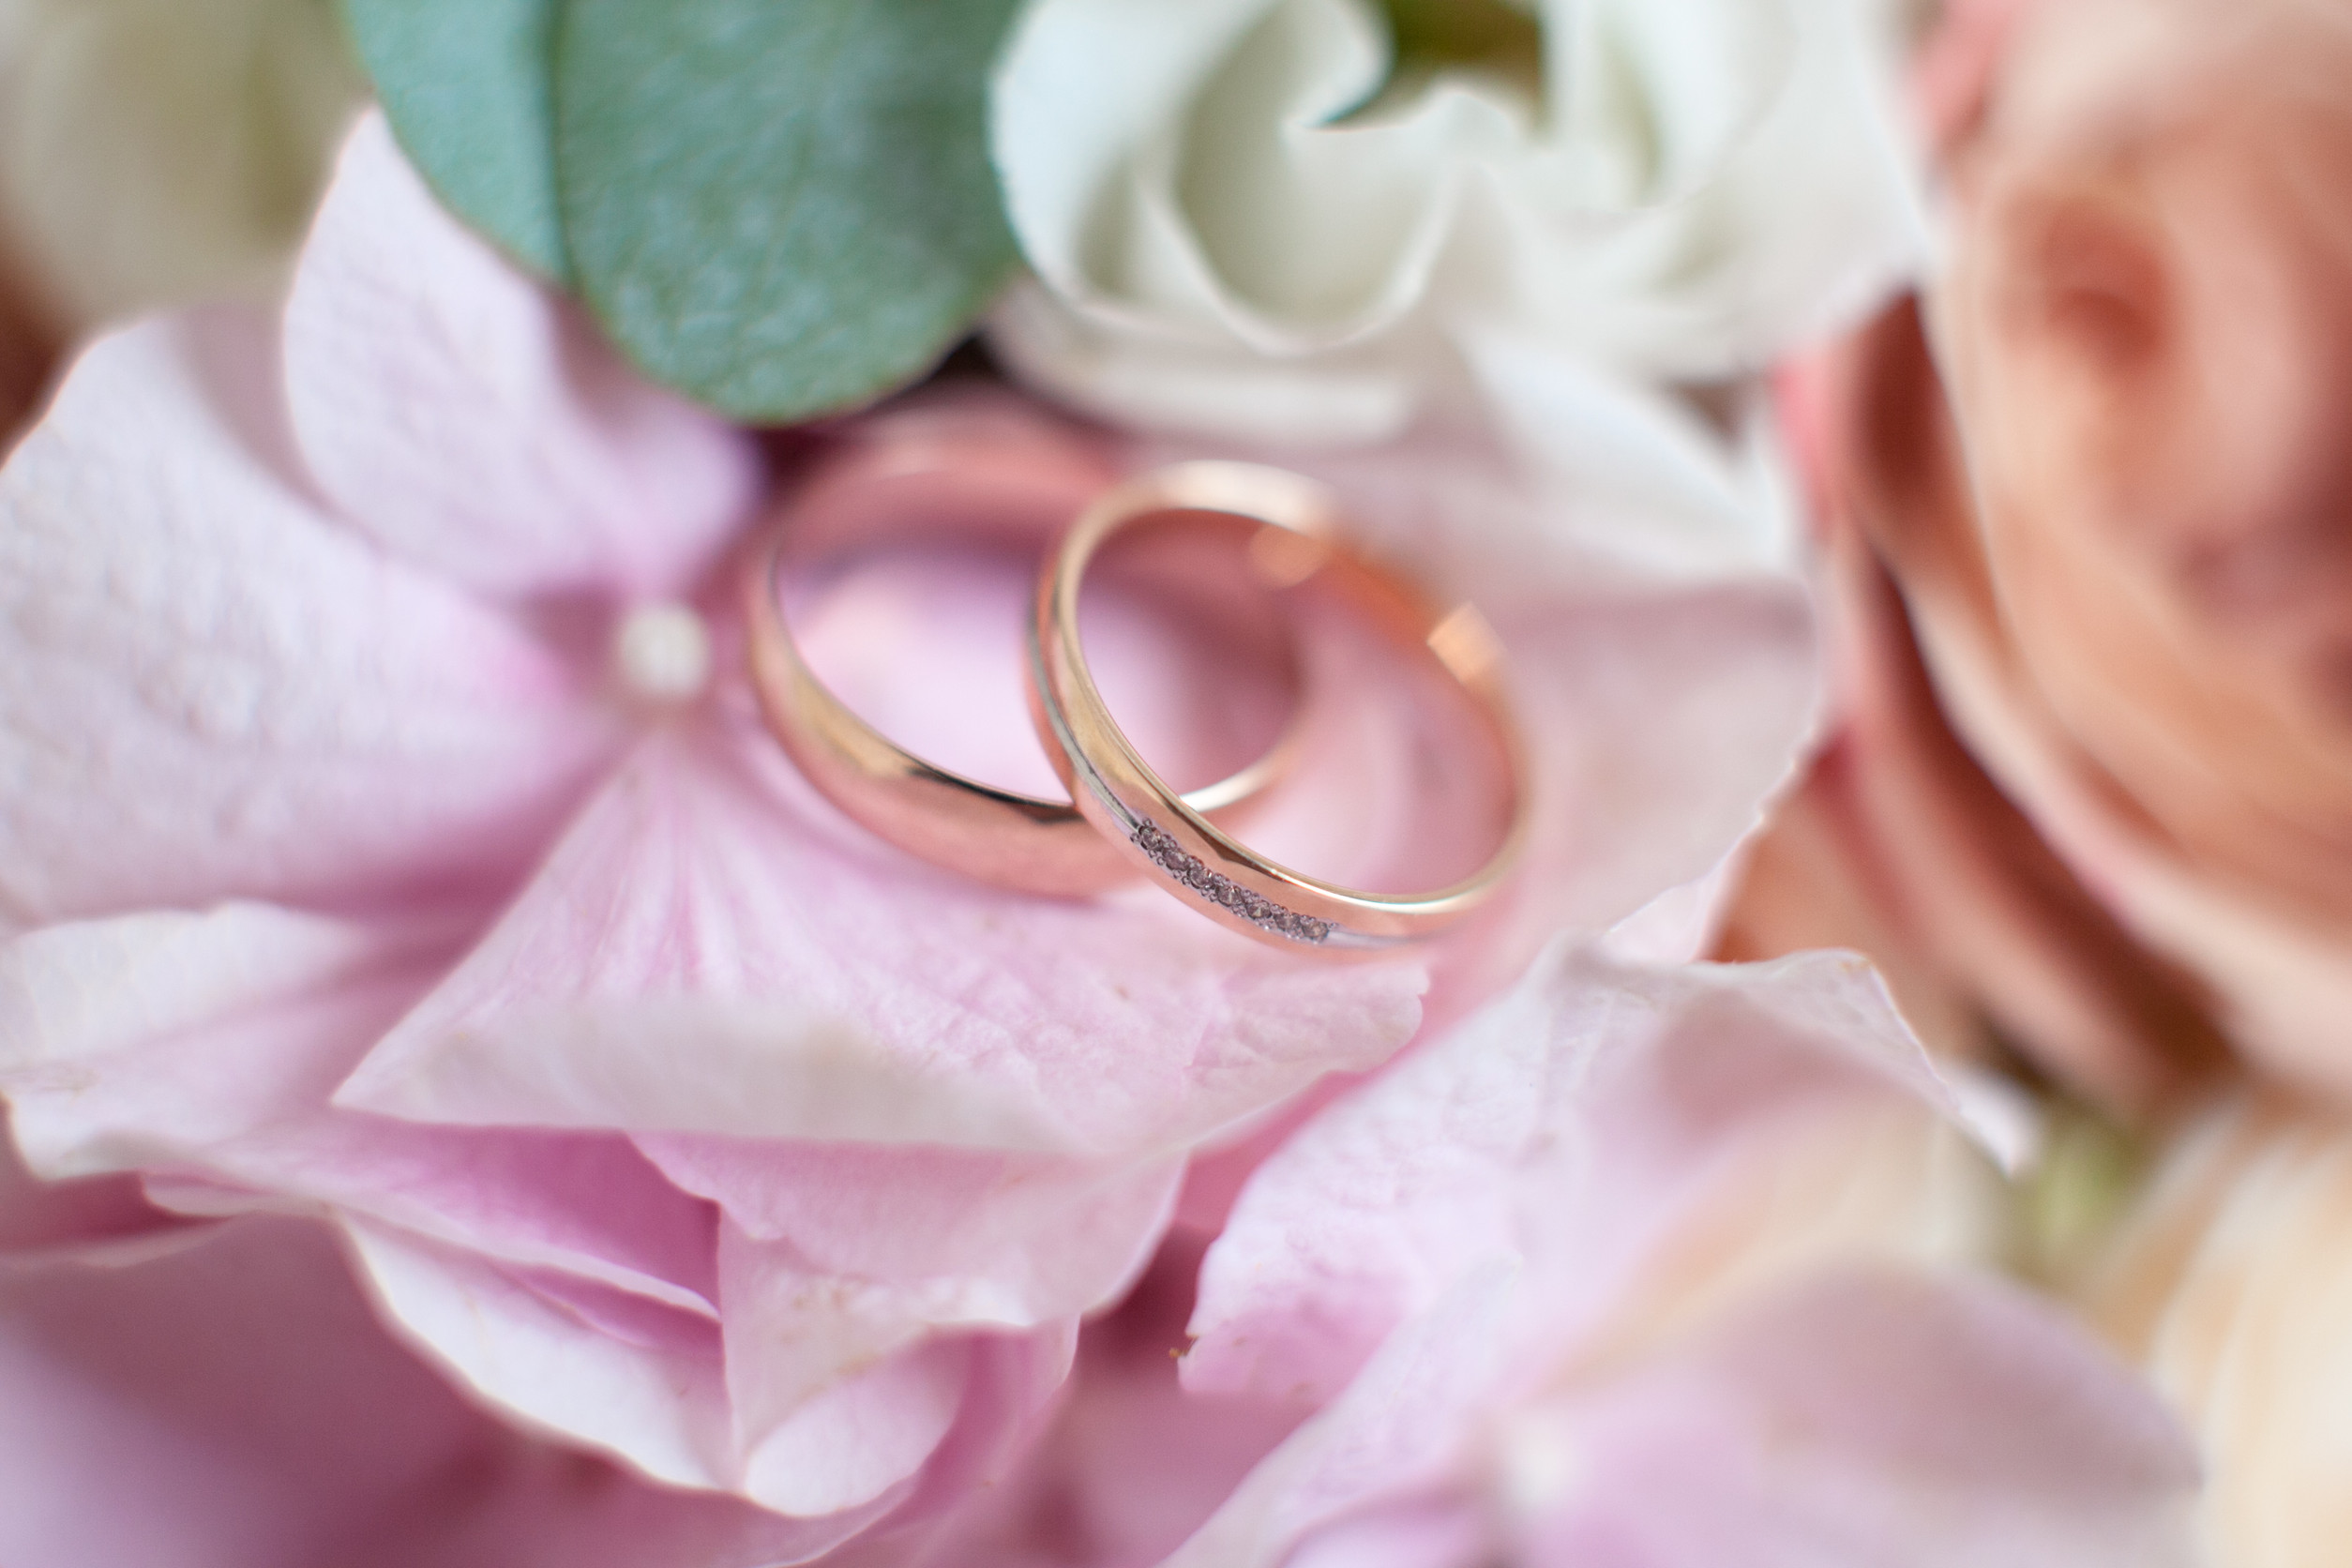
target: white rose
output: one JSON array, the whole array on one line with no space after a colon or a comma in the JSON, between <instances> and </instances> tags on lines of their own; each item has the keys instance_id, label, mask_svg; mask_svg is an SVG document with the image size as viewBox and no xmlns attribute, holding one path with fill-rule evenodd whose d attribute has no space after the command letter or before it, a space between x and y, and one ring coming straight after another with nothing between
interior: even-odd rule
<instances>
[{"instance_id":1,"label":"white rose","mask_svg":"<svg viewBox=\"0 0 2352 1568\"><path fill-rule=\"evenodd\" d=\"M147 309L219 294L257 293L278 282L307 223L341 128L365 92L332 0L0 0L0 234L33 311L56 332L71 336Z\"/></svg>"},{"instance_id":2,"label":"white rose","mask_svg":"<svg viewBox=\"0 0 2352 1568\"><path fill-rule=\"evenodd\" d=\"M1905 153L1884 105L1880 7L1870 0L1033 0L1015 26L992 89L992 147L1013 226L1038 281L1018 288L993 322L993 340L1017 370L1065 398L1127 422L1282 442L1376 440L1485 382L1494 354L1537 350L1608 379L1692 381L1739 375L1871 298L1918 255L1920 229Z\"/></svg>"}]
</instances>

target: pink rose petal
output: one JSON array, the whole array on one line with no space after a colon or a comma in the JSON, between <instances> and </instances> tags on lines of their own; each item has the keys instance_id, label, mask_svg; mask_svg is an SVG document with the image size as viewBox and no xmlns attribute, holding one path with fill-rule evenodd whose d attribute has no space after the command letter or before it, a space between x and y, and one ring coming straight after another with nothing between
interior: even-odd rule
<instances>
[{"instance_id":1,"label":"pink rose petal","mask_svg":"<svg viewBox=\"0 0 2352 1568\"><path fill-rule=\"evenodd\" d=\"M1382 1061L1414 1028L1417 965L1338 966L1298 961L1228 934L1158 896L1131 907L1014 897L923 867L824 819L765 735L731 717L658 730L583 815L511 912L442 988L384 1040L337 1095L340 1104L413 1119L956 1146L1009 1152L1077 1153L1178 1148L1300 1089L1318 1076Z\"/></svg>"},{"instance_id":2,"label":"pink rose petal","mask_svg":"<svg viewBox=\"0 0 2352 1568\"><path fill-rule=\"evenodd\" d=\"M1176 1157L1102 1165L1034 1155L818 1142L783 1142L668 1135L641 1135L637 1142L679 1188L715 1200L747 1239L786 1243L806 1272L914 1290L960 1319L1024 1326L1084 1312L1117 1295L1142 1266L1172 1204L1184 1164Z\"/></svg>"},{"instance_id":3,"label":"pink rose petal","mask_svg":"<svg viewBox=\"0 0 2352 1568\"><path fill-rule=\"evenodd\" d=\"M956 1420L968 1366L968 1342L957 1336L925 1338L921 1323L897 1306L893 1293L794 1268L785 1249L746 1243L729 1232L721 1247L728 1387L746 1493L768 1507L797 1515L825 1515L872 1501L916 1474Z\"/></svg>"},{"instance_id":4,"label":"pink rose petal","mask_svg":"<svg viewBox=\"0 0 2352 1568\"><path fill-rule=\"evenodd\" d=\"M1149 1568L1182 1543L1297 1425L1296 1411L1262 1402L1189 1396L1178 1385L1175 1357L1183 1347L1204 1235L1171 1235L1140 1284L1114 1310L1085 1324L1070 1385L1044 1436L1007 1485L972 1497L937 1549L939 1560L969 1568L1030 1568L1041 1560L1083 1562L1090 1568Z\"/></svg>"},{"instance_id":5,"label":"pink rose petal","mask_svg":"<svg viewBox=\"0 0 2352 1568\"><path fill-rule=\"evenodd\" d=\"M1254 1568L1257 1564L1512 1561L1531 1568L1711 1568L1728 1561L1763 1568L1963 1568L1990 1561L2036 1568L2192 1562L2187 1508L2197 1478L2194 1453L2159 1401L2059 1312L2004 1286L1880 1269L1832 1273L1754 1306L1692 1344L1621 1374L1567 1382L1531 1405L1511 1406L1496 1317L1521 1282L1492 1267L1474 1272L1391 1336L1354 1382L1262 1463L1165 1568ZM1424 1558L1387 1556L1407 1544Z\"/></svg>"},{"instance_id":6,"label":"pink rose petal","mask_svg":"<svg viewBox=\"0 0 2352 1568\"><path fill-rule=\"evenodd\" d=\"M1915 1093L1940 1106L1947 1098L1872 972L1850 955L1814 955L1746 969L1627 970L1564 949L1542 960L1518 988L1453 1032L1319 1114L1257 1170L1206 1264L1186 1383L1205 1391L1253 1391L1318 1403L1334 1395L1392 1329L1486 1260L1528 1269L1540 1322L1513 1328L1560 1337L1600 1309L1666 1219L1749 1135L1862 1093Z\"/></svg>"},{"instance_id":7,"label":"pink rose petal","mask_svg":"<svg viewBox=\"0 0 2352 1568\"><path fill-rule=\"evenodd\" d=\"M857 1506L918 1471L960 1419L968 1383L988 1373L983 1348L1024 1342L1031 1355L1055 1366L1027 1404L1002 1411L998 1421L1027 1426L1065 1371L1075 1334L1075 1313L1023 1334L995 1332L1031 1324L993 1322L965 1300L970 1289L948 1274L927 1285L895 1288L811 1271L784 1244L751 1241L731 1228L722 1232L720 1252L729 1386L749 1495L785 1513L814 1515Z\"/></svg>"},{"instance_id":8,"label":"pink rose petal","mask_svg":"<svg viewBox=\"0 0 2352 1568\"><path fill-rule=\"evenodd\" d=\"M2144 1568L2195 1561L2186 1522L2199 1470L2192 1446L2157 1399L2056 1308L1990 1281L1939 1280L1888 1269L1833 1273L1755 1305L1683 1354L1562 1399L1521 1422L1517 1441L1542 1441L1556 1495L1522 1497L1514 1560L1543 1565L1623 1560L1664 1568L1710 1568L1728 1560L1769 1568L1903 1563L1920 1568Z\"/></svg>"},{"instance_id":9,"label":"pink rose petal","mask_svg":"<svg viewBox=\"0 0 2352 1568\"><path fill-rule=\"evenodd\" d=\"M364 1221L346 1225L364 1270L384 1309L418 1345L480 1395L530 1425L614 1455L653 1479L679 1485L724 1490L738 1479L716 1333L702 1351L631 1343L584 1319L479 1258Z\"/></svg>"},{"instance_id":10,"label":"pink rose petal","mask_svg":"<svg viewBox=\"0 0 2352 1568\"><path fill-rule=\"evenodd\" d=\"M56 1183L44 1182L26 1169L11 1140L0 1136L0 1262L82 1252L111 1243L175 1232L182 1228L176 1217L145 1201L137 1179L125 1175Z\"/></svg>"},{"instance_id":11,"label":"pink rose petal","mask_svg":"<svg viewBox=\"0 0 2352 1568\"><path fill-rule=\"evenodd\" d=\"M768 1425L746 1423L743 1493L764 1506L793 1516L826 1516L886 1497L894 1504L902 1500L897 1488L919 1470L954 1425L965 1387L969 1346L958 1341L939 1341L908 1354L886 1359L817 1394L786 1412L749 1410L769 1417Z\"/></svg>"},{"instance_id":12,"label":"pink rose petal","mask_svg":"<svg viewBox=\"0 0 2352 1568\"><path fill-rule=\"evenodd\" d=\"M326 1206L361 1214L520 1267L561 1270L707 1316L715 1314L714 1212L671 1185L619 1135L436 1128L330 1110L325 1097L357 1058L449 961L451 931L433 921L372 927L256 905L231 905L204 915L158 913L51 927L0 948L0 1078L18 1142L43 1175L70 1176L141 1169L221 1189L202 1199L201 1213L261 1204Z\"/></svg>"},{"instance_id":13,"label":"pink rose petal","mask_svg":"<svg viewBox=\"0 0 2352 1568\"><path fill-rule=\"evenodd\" d=\"M373 1333L331 1249L286 1221L250 1221L165 1259L129 1268L69 1264L0 1271L0 1440L10 1458L0 1470L0 1559L23 1565L138 1562L234 1565L304 1562L339 1540L356 1545L411 1492L424 1488L467 1425L467 1412L427 1373ZM243 1330L240 1319L277 1317L281 1331L264 1339ZM339 1403L354 1393L369 1398L369 1420L352 1422ZM308 1387L290 1368L320 1378Z\"/></svg>"},{"instance_id":14,"label":"pink rose petal","mask_svg":"<svg viewBox=\"0 0 2352 1568\"><path fill-rule=\"evenodd\" d=\"M288 1220L250 1218L204 1229L192 1244L149 1260L0 1266L0 1557L16 1568L84 1568L94 1563L180 1568L753 1568L807 1559L840 1538L841 1530L780 1519L729 1499L648 1486L594 1457L527 1440L473 1407L382 1333L323 1229Z\"/></svg>"},{"instance_id":15,"label":"pink rose petal","mask_svg":"<svg viewBox=\"0 0 2352 1568\"><path fill-rule=\"evenodd\" d=\"M1166 1560L1165 1568L1268 1568L1287 1561L1302 1540L1366 1508L1412 1499L1454 1483L1482 1411L1483 1397L1500 1372L1501 1318L1517 1282L1508 1265L1496 1263L1470 1271L1388 1336L1348 1386L1253 1470L1212 1518Z\"/></svg>"},{"instance_id":16,"label":"pink rose petal","mask_svg":"<svg viewBox=\"0 0 2352 1568\"><path fill-rule=\"evenodd\" d=\"M908 1291L807 1269L789 1245L752 1241L731 1227L721 1227L719 1253L722 1305L731 1346L746 1352L730 1360L731 1394L736 1402L746 1446L755 1446L766 1429L816 1397L872 1368L897 1360L916 1361L928 1337L919 1313L909 1309ZM902 1393L910 1420L936 1424L922 1442L923 1453L943 1433L953 1407L939 1391L952 1386L960 1375L957 1369L934 1366L930 1376L882 1395ZM901 1478L915 1467L908 1463L896 1471Z\"/></svg>"},{"instance_id":17,"label":"pink rose petal","mask_svg":"<svg viewBox=\"0 0 2352 1568\"><path fill-rule=\"evenodd\" d=\"M238 902L200 914L161 912L49 926L0 946L0 1088L8 1095L18 1144L36 1171L52 1178L95 1174L184 1158L263 1129L312 1117L350 1063L406 1009L460 948L465 925L431 917L371 924Z\"/></svg>"},{"instance_id":18,"label":"pink rose petal","mask_svg":"<svg viewBox=\"0 0 2352 1568\"><path fill-rule=\"evenodd\" d=\"M487 883L513 874L610 745L612 729L564 665L510 624L338 528L273 459L280 439L258 417L271 328L260 318L222 311L150 322L97 342L77 360L50 410L0 468L0 905L17 921L239 897L327 896L348 904L437 882Z\"/></svg>"},{"instance_id":19,"label":"pink rose petal","mask_svg":"<svg viewBox=\"0 0 2352 1568\"><path fill-rule=\"evenodd\" d=\"M218 1179L369 1217L516 1269L550 1271L641 1296L703 1319L716 1315L716 1216L708 1206L670 1185L624 1138L520 1129L439 1129L342 1113L318 1115L296 1126L267 1129L182 1162Z\"/></svg>"},{"instance_id":20,"label":"pink rose petal","mask_svg":"<svg viewBox=\"0 0 2352 1568\"><path fill-rule=\"evenodd\" d=\"M1648 1352L1632 1372L1592 1355L1591 1339L1681 1209L1759 1138L1802 1138L1817 1118L1888 1095L1920 1100L1923 1125L1957 1110L1867 969L1845 955L1817 955L1759 966L1636 971L1564 950L1465 1025L1322 1110L1256 1171L1205 1262L1186 1386L1290 1401L1314 1412L1170 1560L1171 1568L1356 1560L1367 1543L1420 1538L1431 1560L1631 1565L2177 1561L2192 1465L2184 1440L2152 1398L2057 1314L1991 1286L1940 1284L1890 1271L1832 1276ZM1460 1530L1484 1518L1497 1531L1482 1552Z\"/></svg>"},{"instance_id":21,"label":"pink rose petal","mask_svg":"<svg viewBox=\"0 0 2352 1568\"><path fill-rule=\"evenodd\" d=\"M635 597L675 596L689 583L743 520L758 479L749 445L717 420L637 378L574 309L520 273L445 214L396 147L380 113L369 113L351 135L306 249L285 318L284 377L293 427L309 469L338 510L407 560L463 586L503 595L585 589Z\"/></svg>"},{"instance_id":22,"label":"pink rose petal","mask_svg":"<svg viewBox=\"0 0 2352 1568\"><path fill-rule=\"evenodd\" d=\"M1767 581L1668 594L1611 593L1499 616L1544 794L1531 824L1528 868L1507 917L1523 927L1517 966L1487 969L1497 981L1524 968L1539 932L1606 929L1666 892L1709 875L1761 821L1761 805L1790 775L1813 722L1818 671L1809 611L1793 586ZM1703 921L1666 959L1696 958L1711 931Z\"/></svg>"},{"instance_id":23,"label":"pink rose petal","mask_svg":"<svg viewBox=\"0 0 2352 1568\"><path fill-rule=\"evenodd\" d=\"M1438 1501L1419 1500L1380 1504L1316 1530L1283 1560L1284 1568L1487 1568L1494 1562L1491 1531L1477 1503L1455 1500Z\"/></svg>"},{"instance_id":24,"label":"pink rose petal","mask_svg":"<svg viewBox=\"0 0 2352 1568\"><path fill-rule=\"evenodd\" d=\"M1077 1326L1067 1323L1026 1334L972 1334L960 1343L968 1373L955 1422L929 1458L906 1503L882 1530L843 1555L843 1564L892 1564L940 1560L938 1545L963 1504L1003 1486L1033 1447L1066 1382L1077 1339Z\"/></svg>"}]
</instances>

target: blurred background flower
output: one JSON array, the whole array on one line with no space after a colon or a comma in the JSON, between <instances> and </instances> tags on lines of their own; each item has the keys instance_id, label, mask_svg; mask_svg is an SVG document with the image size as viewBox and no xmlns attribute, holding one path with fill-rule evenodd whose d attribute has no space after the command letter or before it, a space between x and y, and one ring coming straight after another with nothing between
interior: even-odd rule
<instances>
[{"instance_id":1,"label":"blurred background flower","mask_svg":"<svg viewBox=\"0 0 2352 1568\"><path fill-rule=\"evenodd\" d=\"M2211 1058L2217 1033L2264 1068L2335 1092L2347 1087L2344 819L2352 792L2337 682L2343 649L2342 380L2352 261L2330 191L2352 149L2338 87L2352 47L2344 16L2325 6L2078 2L2028 8L2002 28L1955 26L1953 53L1978 69L1943 69L1951 254L1928 284L1922 315L1899 308L1799 384L1828 504L1893 570L1941 702L1968 748L2064 861L2020 851L1990 897L2069 912L2040 922L2042 952L1997 963L1983 942L1952 943L1953 968L2017 1042L2102 1093L2144 1103L2150 1085ZM1858 606L1857 662L1885 689L1910 634ZM1856 703L1852 754L1882 753L1897 703ZM1914 875L1899 901L1924 928L1947 928L1934 876ZM1955 747L1925 786L1886 791L1925 808L1968 768ZM1880 861L1919 860L1889 822L1877 831ZM1843 577L1866 596L1873 571L1859 564ZM1922 681L1903 694L1915 713L1931 689ZM1991 791L1979 822L2006 808Z\"/></svg>"},{"instance_id":2,"label":"blurred background flower","mask_svg":"<svg viewBox=\"0 0 2352 1568\"><path fill-rule=\"evenodd\" d=\"M2352 1090L2344 964L2352 952L2352 741L2342 694L2352 566L2343 421L2352 361L2352 239L2333 195L2352 163L2352 124L2340 85L2352 63L2352 18L2290 0L2262 7L2056 5L2028 18L1978 125L1952 153L1958 244L1929 309L1945 358L1981 526L1900 556L1964 727L1997 770L2136 932L2209 986L2217 1021L2264 1067Z\"/></svg>"},{"instance_id":3,"label":"blurred background flower","mask_svg":"<svg viewBox=\"0 0 2352 1568\"><path fill-rule=\"evenodd\" d=\"M1913 1015L1952 1051L2021 1065L2135 1125L2054 1139L2035 1184L2066 1237L2038 1249L2044 1268L2185 1414L2210 1468L2199 1522L2209 1560L2237 1566L2320 1562L2340 1555L2345 1460L2325 1409L2343 1380L2335 1257L2341 1100L2352 1085L2352 947L2343 861L2352 792L2341 690L2346 598L2344 417L2352 249L2337 194L2352 163L2352 15L2303 0L2030 0L1952 6L1919 63L1918 84L1944 186L1945 249L1920 294L1783 377L1784 403L1825 515L1839 723L1830 747L1756 852L1726 947L1736 954L1845 939L1885 956Z\"/></svg>"},{"instance_id":4,"label":"blurred background flower","mask_svg":"<svg viewBox=\"0 0 2352 1568\"><path fill-rule=\"evenodd\" d=\"M151 309L229 294L261 300L281 286L340 132L366 92L332 0L8 0L0 7L0 409L23 409L38 391L50 354L91 331Z\"/></svg>"},{"instance_id":5,"label":"blurred background flower","mask_svg":"<svg viewBox=\"0 0 2352 1568\"><path fill-rule=\"evenodd\" d=\"M2314 1568L2339 1560L2352 1519L2340 1420L2352 1390L2352 1342L2343 1327L2352 1310L2352 1130L2340 1114L2299 1107L2273 1094L2237 1094L2201 1116L2173 1143L2105 1247L2076 1259L2069 1283L2093 1322L2147 1368L2195 1433L2209 1470L2200 1526L2209 1560L2237 1568Z\"/></svg>"}]
</instances>

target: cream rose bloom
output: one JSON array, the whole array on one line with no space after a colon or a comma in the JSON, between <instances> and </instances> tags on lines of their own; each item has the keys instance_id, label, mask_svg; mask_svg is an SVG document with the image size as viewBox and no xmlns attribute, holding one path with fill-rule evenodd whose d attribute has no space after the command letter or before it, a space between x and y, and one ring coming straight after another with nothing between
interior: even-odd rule
<instances>
[{"instance_id":1,"label":"cream rose bloom","mask_svg":"<svg viewBox=\"0 0 2352 1568\"><path fill-rule=\"evenodd\" d=\"M2226 1568L2335 1568L2352 1538L2352 1122L2247 1098L2215 1110L2173 1147L2081 1294L2097 1326L2147 1368L2198 1437L2209 1470L2200 1520L2209 1560Z\"/></svg>"},{"instance_id":2,"label":"cream rose bloom","mask_svg":"<svg viewBox=\"0 0 2352 1568\"><path fill-rule=\"evenodd\" d=\"M31 311L56 336L70 337L148 309L226 294L256 294L280 282L326 175L333 148L365 90L332 0L0 0L0 244Z\"/></svg>"},{"instance_id":3,"label":"cream rose bloom","mask_svg":"<svg viewBox=\"0 0 2352 1568\"><path fill-rule=\"evenodd\" d=\"M1010 218L1037 281L1017 289L993 322L993 342L1019 372L1063 397L1125 422L1285 442L1370 441L1492 379L1497 357L1538 353L1606 379L1701 381L1745 372L1871 297L1917 255L1919 230L1901 139L1881 102L1883 7L1871 0L1033 0L1015 24L992 90L992 143Z\"/></svg>"}]
</instances>

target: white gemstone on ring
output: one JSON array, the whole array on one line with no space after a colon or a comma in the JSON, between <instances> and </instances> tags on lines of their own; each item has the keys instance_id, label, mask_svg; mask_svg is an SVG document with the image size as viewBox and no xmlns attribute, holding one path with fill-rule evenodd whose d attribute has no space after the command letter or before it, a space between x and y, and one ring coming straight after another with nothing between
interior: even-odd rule
<instances>
[{"instance_id":1,"label":"white gemstone on ring","mask_svg":"<svg viewBox=\"0 0 2352 1568\"><path fill-rule=\"evenodd\" d=\"M1149 859L1184 886L1262 928L1307 944L1322 944L1333 931L1330 922L1292 911L1206 867L1199 858L1184 852L1180 841L1156 823L1143 818L1132 828L1131 838Z\"/></svg>"}]
</instances>

